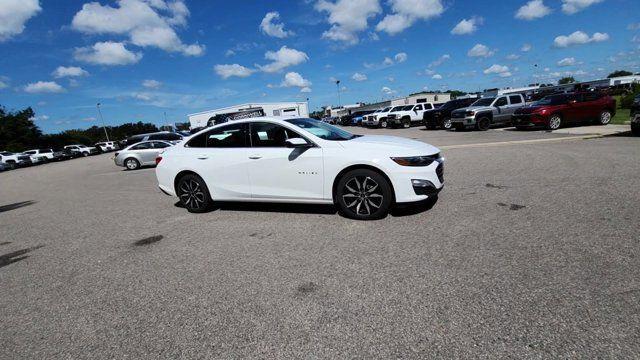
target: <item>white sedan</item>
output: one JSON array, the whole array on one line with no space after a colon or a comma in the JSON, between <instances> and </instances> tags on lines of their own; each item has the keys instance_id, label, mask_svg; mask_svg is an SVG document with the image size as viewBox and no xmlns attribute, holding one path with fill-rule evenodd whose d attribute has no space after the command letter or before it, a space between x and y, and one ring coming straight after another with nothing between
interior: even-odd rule
<instances>
[{"instance_id":1,"label":"white sedan","mask_svg":"<svg viewBox=\"0 0 640 360\"><path fill-rule=\"evenodd\" d=\"M393 136L355 135L334 126L313 119L261 117L221 124L201 131L182 143L167 149L157 159L156 174L160 189L166 194L178 197L185 208L191 212L206 212L213 206L213 201L274 202L321 204L334 204L348 217L365 220L385 217L394 204L420 201L436 196L443 187L443 171L444 161L438 148L422 142Z\"/></svg>"}]
</instances>

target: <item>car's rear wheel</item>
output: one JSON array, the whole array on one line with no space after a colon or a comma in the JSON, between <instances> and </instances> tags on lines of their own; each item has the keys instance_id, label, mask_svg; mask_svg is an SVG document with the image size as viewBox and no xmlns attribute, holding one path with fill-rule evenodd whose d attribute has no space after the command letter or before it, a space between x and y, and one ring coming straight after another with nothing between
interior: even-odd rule
<instances>
[{"instance_id":1,"label":"car's rear wheel","mask_svg":"<svg viewBox=\"0 0 640 360\"><path fill-rule=\"evenodd\" d=\"M549 131L550 130L555 130L559 129L562 123L562 120L560 116L561 115L555 114L550 117L547 127Z\"/></svg>"},{"instance_id":2,"label":"car's rear wheel","mask_svg":"<svg viewBox=\"0 0 640 360\"><path fill-rule=\"evenodd\" d=\"M480 131L487 131L490 127L490 123L491 125L490 119L487 117L480 117L476 122L476 129Z\"/></svg>"},{"instance_id":3,"label":"car's rear wheel","mask_svg":"<svg viewBox=\"0 0 640 360\"><path fill-rule=\"evenodd\" d=\"M599 122L600 125L605 125L609 124L612 118L612 114L610 111L606 110L605 110L600 113Z\"/></svg>"},{"instance_id":4,"label":"car's rear wheel","mask_svg":"<svg viewBox=\"0 0 640 360\"><path fill-rule=\"evenodd\" d=\"M213 202L207 187L203 179L197 175L193 174L188 174L182 177L181 177L177 184L176 191L182 205L191 213L201 213L209 211L211 209Z\"/></svg>"},{"instance_id":5,"label":"car's rear wheel","mask_svg":"<svg viewBox=\"0 0 640 360\"><path fill-rule=\"evenodd\" d=\"M445 118L442 122L442 128L446 130L450 130L452 127L452 123L450 118Z\"/></svg>"},{"instance_id":6,"label":"car's rear wheel","mask_svg":"<svg viewBox=\"0 0 640 360\"><path fill-rule=\"evenodd\" d=\"M125 167L129 170L135 170L141 167L139 161L134 158L128 158L124 161Z\"/></svg>"},{"instance_id":7,"label":"car's rear wheel","mask_svg":"<svg viewBox=\"0 0 640 360\"><path fill-rule=\"evenodd\" d=\"M376 172L368 169L355 169L345 174L338 182L336 193L336 202L341 210L342 214L350 218L361 220L371 220L383 218L387 215L393 201L393 195L391 186L387 180L383 176Z\"/></svg>"}]
</instances>

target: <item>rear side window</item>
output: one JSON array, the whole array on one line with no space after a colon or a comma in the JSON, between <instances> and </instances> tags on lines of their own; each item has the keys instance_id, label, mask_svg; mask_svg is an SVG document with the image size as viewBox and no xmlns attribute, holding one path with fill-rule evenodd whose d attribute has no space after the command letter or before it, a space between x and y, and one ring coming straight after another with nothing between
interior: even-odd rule
<instances>
[{"instance_id":1,"label":"rear side window","mask_svg":"<svg viewBox=\"0 0 640 360\"><path fill-rule=\"evenodd\" d=\"M156 148L166 148L170 146L172 146L167 143L161 142L153 142L153 147Z\"/></svg>"},{"instance_id":2,"label":"rear side window","mask_svg":"<svg viewBox=\"0 0 640 360\"><path fill-rule=\"evenodd\" d=\"M509 97L510 102L513 106L513 104L518 104L522 103L522 98L519 96L513 95Z\"/></svg>"},{"instance_id":3,"label":"rear side window","mask_svg":"<svg viewBox=\"0 0 640 360\"><path fill-rule=\"evenodd\" d=\"M149 142L146 142L135 145L130 149L134 150L139 150L150 149L152 148L152 144Z\"/></svg>"},{"instance_id":4,"label":"rear side window","mask_svg":"<svg viewBox=\"0 0 640 360\"><path fill-rule=\"evenodd\" d=\"M424 105L424 109L427 110L433 109L433 105L429 103L425 104Z\"/></svg>"},{"instance_id":5,"label":"rear side window","mask_svg":"<svg viewBox=\"0 0 640 360\"><path fill-rule=\"evenodd\" d=\"M193 138L186 145L187 147L202 148L206 147L213 148L235 148L246 147L248 146L246 124L244 123L237 123L218 128L212 129Z\"/></svg>"},{"instance_id":6,"label":"rear side window","mask_svg":"<svg viewBox=\"0 0 640 360\"><path fill-rule=\"evenodd\" d=\"M582 100L580 101L586 102L591 101L595 101L599 99L600 97L601 96L597 93L585 93L583 94L582 95Z\"/></svg>"}]
</instances>

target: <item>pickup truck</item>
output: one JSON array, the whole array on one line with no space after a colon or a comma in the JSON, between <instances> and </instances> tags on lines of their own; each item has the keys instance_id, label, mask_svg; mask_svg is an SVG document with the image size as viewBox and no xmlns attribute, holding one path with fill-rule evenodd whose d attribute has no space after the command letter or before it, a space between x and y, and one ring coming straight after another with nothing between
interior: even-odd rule
<instances>
[{"instance_id":1,"label":"pickup truck","mask_svg":"<svg viewBox=\"0 0 640 360\"><path fill-rule=\"evenodd\" d=\"M386 108L378 110L371 114L364 117L362 124L363 126L378 127L380 126L380 121L382 118L386 119L386 115L392 110L395 108L390 107L386 107Z\"/></svg>"},{"instance_id":2,"label":"pickup truck","mask_svg":"<svg viewBox=\"0 0 640 360\"><path fill-rule=\"evenodd\" d=\"M43 161L51 161L55 160L54 153L52 149L31 149L33 150L28 150L22 153L31 157L33 163L37 163Z\"/></svg>"},{"instance_id":3,"label":"pickup truck","mask_svg":"<svg viewBox=\"0 0 640 360\"><path fill-rule=\"evenodd\" d=\"M525 101L522 95L518 94L512 94L510 95L502 95L494 97L486 97L478 100L468 107L456 110L451 113L451 119L452 127L458 130L462 130L466 128L475 128L476 130L485 131L494 125L507 125L511 124L512 116L515 111L525 106Z\"/></svg>"},{"instance_id":4,"label":"pickup truck","mask_svg":"<svg viewBox=\"0 0 640 360\"><path fill-rule=\"evenodd\" d=\"M408 128L415 124L423 124L423 117L425 112L430 111L434 109L433 103L421 103L419 104L402 106L401 108L395 111L390 112L387 116L387 121L390 127L401 127Z\"/></svg>"},{"instance_id":5,"label":"pickup truck","mask_svg":"<svg viewBox=\"0 0 640 360\"><path fill-rule=\"evenodd\" d=\"M17 154L9 152L0 151L0 162L6 165L12 169L18 167L24 166L28 166L32 164L31 157L28 155Z\"/></svg>"}]
</instances>

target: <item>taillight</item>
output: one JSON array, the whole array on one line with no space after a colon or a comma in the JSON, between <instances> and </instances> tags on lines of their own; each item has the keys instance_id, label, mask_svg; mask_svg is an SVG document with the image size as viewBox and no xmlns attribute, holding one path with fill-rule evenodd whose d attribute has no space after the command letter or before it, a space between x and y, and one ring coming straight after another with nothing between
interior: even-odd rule
<instances>
[{"instance_id":1,"label":"taillight","mask_svg":"<svg viewBox=\"0 0 640 360\"><path fill-rule=\"evenodd\" d=\"M162 157L161 156L157 156L159 157L156 157L155 162L157 166L162 160Z\"/></svg>"}]
</instances>

